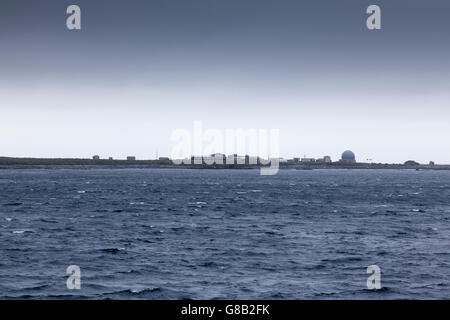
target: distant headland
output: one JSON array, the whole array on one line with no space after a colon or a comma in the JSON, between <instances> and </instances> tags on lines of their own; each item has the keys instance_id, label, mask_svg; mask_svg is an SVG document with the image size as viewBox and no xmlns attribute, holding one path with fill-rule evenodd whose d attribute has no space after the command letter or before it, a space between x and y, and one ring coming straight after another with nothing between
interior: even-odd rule
<instances>
[{"instance_id":1,"label":"distant headland","mask_svg":"<svg viewBox=\"0 0 450 320\"><path fill-rule=\"evenodd\" d=\"M7 157L0 157L0 169L39 169L62 168L78 168L82 169L95 168L178 168L205 169L255 169L267 166L270 160L257 157L233 155L227 155L217 153L209 156L191 156L191 158L173 160L167 157L162 157L152 160L140 160L133 156L129 156L125 159L113 159L111 156L107 159L103 159L96 155L90 159L82 158L29 158ZM421 164L413 160L409 160L400 164L390 163L358 162L353 152L347 149L338 161L333 161L329 155L318 159L314 158L294 158L290 159L276 158L280 169L296 169L300 170L323 169L400 169L433 170L450 170L450 165L440 164L435 164L432 160L427 164Z\"/></svg>"}]
</instances>

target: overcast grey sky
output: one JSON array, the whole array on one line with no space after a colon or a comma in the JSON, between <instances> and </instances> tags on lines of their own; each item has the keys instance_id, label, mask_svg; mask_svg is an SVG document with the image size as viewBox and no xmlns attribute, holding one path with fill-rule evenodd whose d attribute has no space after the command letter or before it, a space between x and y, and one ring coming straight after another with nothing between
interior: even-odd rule
<instances>
[{"instance_id":1,"label":"overcast grey sky","mask_svg":"<svg viewBox=\"0 0 450 320\"><path fill-rule=\"evenodd\" d=\"M281 155L286 157L331 155L336 160L345 149L353 150L361 162L369 158L379 162L402 162L409 159L450 164L450 2L445 0L391 0L387 1L345 0L142 0L119 1L103 0L41 1L1 0L0 8L0 156L70 157L113 156L119 158L134 154L139 158L154 158L157 148L160 156L170 155L174 143L170 141L171 133L178 128L192 129L194 120L202 120L204 128L280 128ZM82 12L82 31L69 31L66 27L66 7L71 4L80 5ZM382 8L382 30L371 31L366 28L366 7L375 3Z\"/></svg>"}]
</instances>

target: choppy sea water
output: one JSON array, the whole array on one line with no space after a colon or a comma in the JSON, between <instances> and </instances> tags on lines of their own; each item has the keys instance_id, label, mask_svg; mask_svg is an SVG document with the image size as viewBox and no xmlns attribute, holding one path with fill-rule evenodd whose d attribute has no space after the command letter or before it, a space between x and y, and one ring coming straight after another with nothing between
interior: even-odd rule
<instances>
[{"instance_id":1,"label":"choppy sea water","mask_svg":"<svg viewBox=\"0 0 450 320\"><path fill-rule=\"evenodd\" d=\"M120 169L60 170L0 170L0 298L117 299L433 299L450 297L450 172L442 171L378 170L281 170L277 176L259 176L259 170ZM69 290L66 286L66 267L77 264L81 269L81 290ZM381 268L381 290L373 291L367 289L367 266L374 264Z\"/></svg>"}]
</instances>

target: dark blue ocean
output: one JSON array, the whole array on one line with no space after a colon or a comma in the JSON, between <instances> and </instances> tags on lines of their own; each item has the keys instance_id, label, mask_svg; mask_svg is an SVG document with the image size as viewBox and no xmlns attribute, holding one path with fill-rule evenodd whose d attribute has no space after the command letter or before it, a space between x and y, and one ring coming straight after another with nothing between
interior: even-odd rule
<instances>
[{"instance_id":1,"label":"dark blue ocean","mask_svg":"<svg viewBox=\"0 0 450 320\"><path fill-rule=\"evenodd\" d=\"M88 299L433 299L450 298L450 171L375 170L281 170L277 176L260 176L258 170L121 169L57 169L53 170L0 170L0 298L61 299L77 298ZM374 291L366 289L367 267L374 264L380 266L382 289ZM68 265L78 265L81 270L81 290L69 290L66 285Z\"/></svg>"}]
</instances>

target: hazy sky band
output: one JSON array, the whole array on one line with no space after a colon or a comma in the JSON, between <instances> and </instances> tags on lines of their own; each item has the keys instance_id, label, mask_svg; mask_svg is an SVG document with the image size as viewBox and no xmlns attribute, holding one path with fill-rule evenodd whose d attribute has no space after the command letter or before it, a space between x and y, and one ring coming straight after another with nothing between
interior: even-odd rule
<instances>
[{"instance_id":1,"label":"hazy sky band","mask_svg":"<svg viewBox=\"0 0 450 320\"><path fill-rule=\"evenodd\" d=\"M450 154L446 142L450 136L445 122L449 119L450 51L450 3L446 1L251 1L243 0L167 1L4 1L0 2L0 106L3 116L0 122L0 155L43 156L88 156L92 153L119 156L134 154L141 157L153 157L157 148L163 156L170 153L170 132L180 126L191 130L193 120L201 120L209 127L280 127L284 155L339 156L340 150L350 148L363 158L373 158L382 161L400 161L412 158L422 161L450 162ZM75 3L82 8L82 31L72 32L65 28L65 7ZM382 9L382 30L373 32L365 28L365 10L369 4L378 4ZM136 134L148 136L144 144L133 141ZM51 128L62 128L58 138L53 138ZM75 125L69 120L80 119Z\"/></svg>"}]
</instances>

